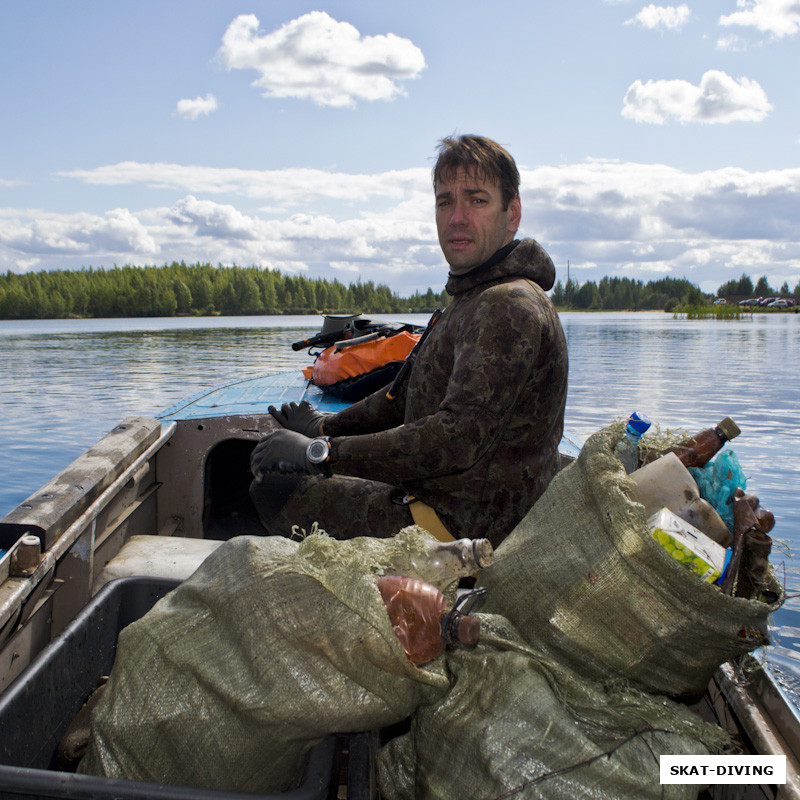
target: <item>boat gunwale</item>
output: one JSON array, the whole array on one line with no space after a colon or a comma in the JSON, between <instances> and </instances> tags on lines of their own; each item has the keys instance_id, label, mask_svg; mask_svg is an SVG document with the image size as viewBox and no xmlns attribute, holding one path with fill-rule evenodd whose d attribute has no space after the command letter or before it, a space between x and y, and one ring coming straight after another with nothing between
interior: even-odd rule
<instances>
[{"instance_id":1,"label":"boat gunwale","mask_svg":"<svg viewBox=\"0 0 800 800\"><path fill-rule=\"evenodd\" d=\"M0 584L0 630L12 619L43 578L56 567L57 563L81 534L102 512L119 493L120 489L151 459L172 436L177 426L176 422L162 423L158 438L141 453L85 510L55 541L50 548L43 552L39 563L32 575L22 578L9 577Z\"/></svg>"}]
</instances>

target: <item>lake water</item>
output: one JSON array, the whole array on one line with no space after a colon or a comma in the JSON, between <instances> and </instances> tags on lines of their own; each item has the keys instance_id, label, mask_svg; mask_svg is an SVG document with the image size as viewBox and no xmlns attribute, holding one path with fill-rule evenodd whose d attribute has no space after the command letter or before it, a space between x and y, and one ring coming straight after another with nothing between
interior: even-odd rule
<instances>
[{"instance_id":1,"label":"lake water","mask_svg":"<svg viewBox=\"0 0 800 800\"><path fill-rule=\"evenodd\" d=\"M769 659L782 671L787 684L800 685L800 567L789 555L800 548L800 461L796 452L800 434L797 414L800 391L800 314L755 315L735 321L674 319L670 314L656 313L563 313L562 318L570 352L570 377L566 427L581 438L638 408L663 427L699 431L731 415L743 432L731 445L748 476L748 487L775 516L773 564L790 597L775 616ZM0 453L0 516L8 512L124 418L133 414L152 414L197 391L229 380L309 364L307 353L291 351L290 344L319 327L320 317L216 317L210 318L98 320L0 321ZM425 324L425 316L390 317Z\"/></svg>"}]
</instances>

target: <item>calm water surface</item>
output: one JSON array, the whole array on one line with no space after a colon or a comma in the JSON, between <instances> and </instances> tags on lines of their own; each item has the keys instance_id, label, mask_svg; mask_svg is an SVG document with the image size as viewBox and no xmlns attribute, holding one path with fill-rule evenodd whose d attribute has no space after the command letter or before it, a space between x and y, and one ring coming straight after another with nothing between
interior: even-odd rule
<instances>
[{"instance_id":1,"label":"calm water surface","mask_svg":"<svg viewBox=\"0 0 800 800\"><path fill-rule=\"evenodd\" d=\"M756 315L736 321L691 321L657 313L562 314L570 355L570 381L567 409L567 428L581 438L637 408L665 427L697 431L731 415L743 432L732 445L748 477L748 487L777 518L773 537L781 543L771 559L790 596L800 593L800 569L790 553L800 549L800 460L796 452L800 434L797 413L800 379L800 314ZM221 382L309 364L308 354L291 351L290 344L319 327L319 317L233 317L219 318L108 320L0 321L0 453L0 515L8 512L124 418L133 414L153 414L188 395ZM775 616L770 660L800 683L800 600L792 596ZM425 323L424 316L412 315L401 319Z\"/></svg>"}]
</instances>

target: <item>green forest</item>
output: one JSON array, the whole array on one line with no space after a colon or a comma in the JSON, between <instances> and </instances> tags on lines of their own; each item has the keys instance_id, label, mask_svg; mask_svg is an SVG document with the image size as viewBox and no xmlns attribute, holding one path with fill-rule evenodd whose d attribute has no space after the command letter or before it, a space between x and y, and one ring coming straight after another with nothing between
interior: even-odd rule
<instances>
[{"instance_id":1,"label":"green forest","mask_svg":"<svg viewBox=\"0 0 800 800\"><path fill-rule=\"evenodd\" d=\"M448 303L446 292L435 293L432 289L402 298L385 285L359 281L346 286L337 280L314 279L260 268L175 262L161 266L127 266L104 269L62 270L0 275L0 319L29 319L83 317L99 318L192 315L268 315L334 313L427 313ZM708 305L715 299L685 279L664 278L646 283L626 278L604 278L597 282L558 281L551 294L556 307L583 310L667 310ZM755 285L747 275L719 287L716 297L742 297L776 295L800 298L800 282L791 293L787 284L774 291L763 277Z\"/></svg>"},{"instance_id":2,"label":"green forest","mask_svg":"<svg viewBox=\"0 0 800 800\"><path fill-rule=\"evenodd\" d=\"M33 273L0 275L0 319L87 317L99 318L192 315L266 315L358 312L378 313L429 312L447 302L445 293L435 294L432 290L401 299L386 286L367 282L357 282L346 286L339 282L283 274L278 270L177 263L158 267L127 266L110 269L63 270Z\"/></svg>"},{"instance_id":3,"label":"green forest","mask_svg":"<svg viewBox=\"0 0 800 800\"><path fill-rule=\"evenodd\" d=\"M791 293L786 282L777 290L772 288L765 277L761 277L755 285L747 275L743 274L740 279L730 281L720 286L715 295L706 294L686 279L665 278L645 283L625 278L603 278L597 283L589 281L581 285L571 280L564 285L557 281L552 293L552 298L557 307L587 310L657 310L674 311L680 308L696 308L709 305L717 298L731 298L742 299L752 297L782 296L800 298L800 281Z\"/></svg>"}]
</instances>

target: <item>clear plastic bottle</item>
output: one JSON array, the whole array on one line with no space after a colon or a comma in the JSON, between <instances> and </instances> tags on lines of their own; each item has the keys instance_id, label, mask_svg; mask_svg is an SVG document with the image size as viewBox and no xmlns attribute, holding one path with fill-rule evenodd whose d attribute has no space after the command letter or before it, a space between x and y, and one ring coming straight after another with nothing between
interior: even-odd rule
<instances>
[{"instance_id":1,"label":"clear plastic bottle","mask_svg":"<svg viewBox=\"0 0 800 800\"><path fill-rule=\"evenodd\" d=\"M406 576L388 575L378 579L377 584L395 634L409 660L416 665L427 663L437 657L448 643L457 643L472 645L478 642L480 623L476 618L468 616L451 607L447 600L435 586L418 579Z\"/></svg>"},{"instance_id":2,"label":"clear plastic bottle","mask_svg":"<svg viewBox=\"0 0 800 800\"><path fill-rule=\"evenodd\" d=\"M625 469L626 473L631 473L639 467L639 445L642 435L651 427L651 420L645 415L636 411L631 414L626 426L623 438L615 445L614 454L620 461Z\"/></svg>"},{"instance_id":3,"label":"clear plastic bottle","mask_svg":"<svg viewBox=\"0 0 800 800\"><path fill-rule=\"evenodd\" d=\"M444 543L432 540L425 550L408 553L394 559L390 570L394 573L415 578L433 585L440 590L444 590L457 579L473 575L479 570L490 566L493 562L493 548L488 539L471 539L466 538Z\"/></svg>"}]
</instances>

